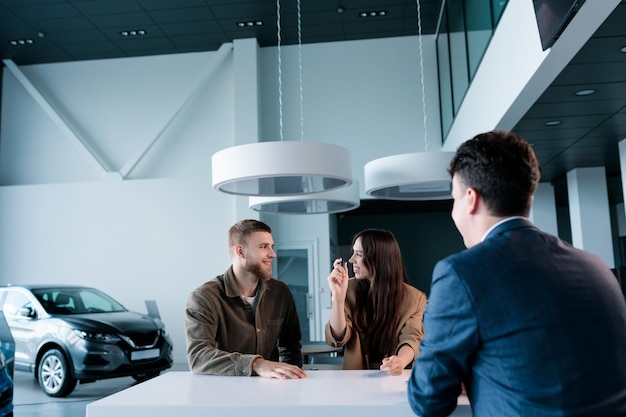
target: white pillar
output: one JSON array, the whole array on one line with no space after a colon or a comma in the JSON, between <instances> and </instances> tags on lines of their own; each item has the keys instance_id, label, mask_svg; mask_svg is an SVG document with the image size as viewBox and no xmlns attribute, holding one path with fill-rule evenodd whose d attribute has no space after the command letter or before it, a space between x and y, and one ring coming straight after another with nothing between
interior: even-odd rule
<instances>
[{"instance_id":1,"label":"white pillar","mask_svg":"<svg viewBox=\"0 0 626 417\"><path fill-rule=\"evenodd\" d=\"M558 227L556 211L556 207L554 191L554 186L550 183L539 183L535 193L529 217L529 220L535 224L540 229L545 232L558 236Z\"/></svg>"},{"instance_id":2,"label":"white pillar","mask_svg":"<svg viewBox=\"0 0 626 417\"><path fill-rule=\"evenodd\" d=\"M613 248L605 167L592 167L590 168L577 168L567 173L567 180L569 199L570 216L572 231L572 242L574 246L595 254L601 257L611 269L615 267Z\"/></svg>"}]
</instances>

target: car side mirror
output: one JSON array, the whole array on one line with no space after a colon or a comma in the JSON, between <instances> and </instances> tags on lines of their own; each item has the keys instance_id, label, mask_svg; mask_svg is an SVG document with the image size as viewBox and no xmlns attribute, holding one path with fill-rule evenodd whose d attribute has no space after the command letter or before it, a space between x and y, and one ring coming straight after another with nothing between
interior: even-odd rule
<instances>
[{"instance_id":1,"label":"car side mirror","mask_svg":"<svg viewBox=\"0 0 626 417\"><path fill-rule=\"evenodd\" d=\"M34 308L29 306L28 307L24 307L20 308L19 313L20 316L31 318L35 318L36 316L36 312Z\"/></svg>"}]
</instances>

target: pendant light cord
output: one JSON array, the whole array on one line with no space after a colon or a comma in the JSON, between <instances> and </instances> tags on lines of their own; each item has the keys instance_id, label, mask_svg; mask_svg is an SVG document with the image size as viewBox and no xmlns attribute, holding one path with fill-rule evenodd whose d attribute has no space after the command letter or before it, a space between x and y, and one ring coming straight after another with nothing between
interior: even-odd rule
<instances>
[{"instance_id":1,"label":"pendant light cord","mask_svg":"<svg viewBox=\"0 0 626 417\"><path fill-rule=\"evenodd\" d=\"M277 41L278 71L279 109L279 119L280 141L283 142L283 112L282 89L282 71L281 48L281 19L280 4L280 0L277 0L276 4L277 6Z\"/></svg>"},{"instance_id":2,"label":"pendant light cord","mask_svg":"<svg viewBox=\"0 0 626 417\"><path fill-rule=\"evenodd\" d=\"M420 74L421 89L422 107L423 119L424 131L425 151L428 152L428 136L427 123L426 102L425 91L424 68L423 56L422 35L422 28L421 9L420 0L416 0L417 8L418 32L419 58Z\"/></svg>"},{"instance_id":3,"label":"pendant light cord","mask_svg":"<svg viewBox=\"0 0 626 417\"><path fill-rule=\"evenodd\" d=\"M297 12L298 34L298 41L299 75L299 88L300 110L300 129L301 141L304 141L304 128L303 105L303 93L302 70L303 67L302 62L302 41L301 18L301 0L297 0Z\"/></svg>"}]
</instances>

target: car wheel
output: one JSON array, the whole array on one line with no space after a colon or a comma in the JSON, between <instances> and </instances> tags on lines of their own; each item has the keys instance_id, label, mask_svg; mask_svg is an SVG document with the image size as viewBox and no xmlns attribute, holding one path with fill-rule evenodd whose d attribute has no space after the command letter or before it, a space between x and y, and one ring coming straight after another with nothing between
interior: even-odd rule
<instances>
[{"instance_id":1,"label":"car wheel","mask_svg":"<svg viewBox=\"0 0 626 417\"><path fill-rule=\"evenodd\" d=\"M148 373L143 373L134 375L132 376L135 381L139 382L143 382L158 376L160 375L160 372L146 372Z\"/></svg>"},{"instance_id":2,"label":"car wheel","mask_svg":"<svg viewBox=\"0 0 626 417\"><path fill-rule=\"evenodd\" d=\"M57 349L49 349L43 356L38 367L38 378L39 384L42 389L48 396L55 397L64 397L70 394L75 388L77 381L72 375L65 357L62 352Z\"/></svg>"}]
</instances>

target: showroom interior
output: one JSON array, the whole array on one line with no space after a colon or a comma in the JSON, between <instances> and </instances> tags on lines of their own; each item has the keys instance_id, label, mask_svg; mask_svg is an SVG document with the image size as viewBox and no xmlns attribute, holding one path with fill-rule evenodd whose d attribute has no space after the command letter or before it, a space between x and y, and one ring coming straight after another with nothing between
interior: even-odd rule
<instances>
[{"instance_id":1,"label":"showroom interior","mask_svg":"<svg viewBox=\"0 0 626 417\"><path fill-rule=\"evenodd\" d=\"M0 110L0 284L78 284L98 287L132 310L146 312L146 300L155 300L174 345L174 370L185 370L184 307L191 290L224 271L231 265L226 243L227 229L240 218L258 218L271 225L279 256L276 268L295 268L304 278L306 342L321 342L331 303L326 278L335 257L349 257L352 235L366 227L390 228L399 240L412 284L428 293L434 262L464 247L450 217L451 200L393 200L369 196L363 166L376 159L403 153L451 151L474 134L493 129L516 130L534 145L543 173L531 216L538 226L602 257L618 273L626 263L622 162L626 155L626 65L626 2L618 0L587 0L580 3L545 50L532 2L421 0L419 29L415 0L303 1L300 16L295 1L282 1L283 44L277 48L276 1L176 0L148 1L0 0L0 51L3 60ZM344 212L312 214L279 214L251 210L248 197L220 192L212 187L211 157L218 151L243 144L276 141L287 140L330 143L349 149L353 185L358 191L358 207ZM38 391L34 378L18 376L15 389L15 415L75 415L85 416L85 404L135 384L130 377L81 385L66 399L50 399ZM438 34L442 18L449 26Z\"/></svg>"}]
</instances>

